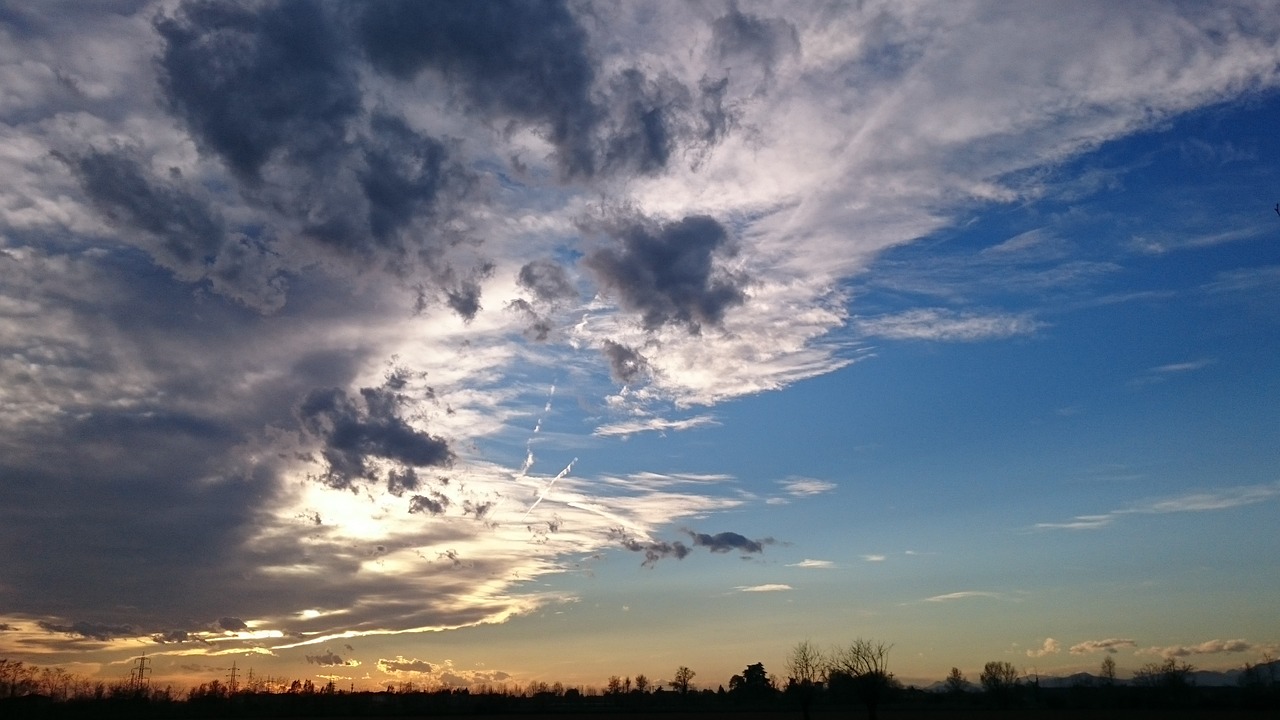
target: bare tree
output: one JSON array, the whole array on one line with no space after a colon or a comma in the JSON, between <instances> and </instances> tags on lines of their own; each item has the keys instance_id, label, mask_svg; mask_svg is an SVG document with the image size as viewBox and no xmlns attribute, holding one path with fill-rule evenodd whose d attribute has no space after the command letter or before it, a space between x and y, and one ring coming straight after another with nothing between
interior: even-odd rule
<instances>
[{"instance_id":1,"label":"bare tree","mask_svg":"<svg viewBox=\"0 0 1280 720\"><path fill-rule=\"evenodd\" d=\"M812 701L817 688L821 685L825 667L827 663L820 649L807 639L796 644L786 658L786 669L788 676L786 691L799 699L804 720L809 720Z\"/></svg>"},{"instance_id":2,"label":"bare tree","mask_svg":"<svg viewBox=\"0 0 1280 720\"><path fill-rule=\"evenodd\" d=\"M986 692L1002 706L1007 706L1015 689L1018 685L1020 674L1018 670L1012 663L1005 661L993 661L986 663L980 677L981 684Z\"/></svg>"},{"instance_id":3,"label":"bare tree","mask_svg":"<svg viewBox=\"0 0 1280 720\"><path fill-rule=\"evenodd\" d=\"M1135 671L1133 680L1135 685L1142 687L1157 688L1161 687L1170 690L1175 690L1187 688L1192 684L1191 673L1196 669L1187 663L1181 663L1170 657L1164 663L1148 663Z\"/></svg>"},{"instance_id":4,"label":"bare tree","mask_svg":"<svg viewBox=\"0 0 1280 720\"><path fill-rule=\"evenodd\" d=\"M685 666L680 666L676 672L674 679L669 682L669 686L683 695L688 693L692 686L691 680L697 674Z\"/></svg>"},{"instance_id":5,"label":"bare tree","mask_svg":"<svg viewBox=\"0 0 1280 720\"><path fill-rule=\"evenodd\" d=\"M638 674L635 678L635 684L636 690L642 694L647 693L650 686L650 682L646 675L642 674Z\"/></svg>"},{"instance_id":6,"label":"bare tree","mask_svg":"<svg viewBox=\"0 0 1280 720\"><path fill-rule=\"evenodd\" d=\"M813 685L820 684L826 662L819 648L807 639L797 643L790 652L786 660L786 667L789 683L800 685Z\"/></svg>"},{"instance_id":7,"label":"bare tree","mask_svg":"<svg viewBox=\"0 0 1280 720\"><path fill-rule=\"evenodd\" d=\"M954 694L960 694L968 691L969 683L962 673L957 667L953 667L945 680L945 684L948 691Z\"/></svg>"},{"instance_id":8,"label":"bare tree","mask_svg":"<svg viewBox=\"0 0 1280 720\"><path fill-rule=\"evenodd\" d=\"M1108 655L1102 661L1099 672L1099 676L1103 684L1109 686L1115 684L1116 674L1116 666L1113 658Z\"/></svg>"},{"instance_id":9,"label":"bare tree","mask_svg":"<svg viewBox=\"0 0 1280 720\"><path fill-rule=\"evenodd\" d=\"M884 696L896 686L896 682L887 669L888 654L893 645L859 638L846 646L833 649L827 659L828 684L836 691L843 685L848 685L867 708L869 719L876 720L878 707Z\"/></svg>"}]
</instances>

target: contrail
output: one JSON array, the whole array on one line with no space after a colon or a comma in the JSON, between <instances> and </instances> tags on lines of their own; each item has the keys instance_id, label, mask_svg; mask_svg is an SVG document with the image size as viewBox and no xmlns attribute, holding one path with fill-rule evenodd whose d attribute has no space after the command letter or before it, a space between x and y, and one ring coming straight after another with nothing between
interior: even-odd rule
<instances>
[{"instance_id":1,"label":"contrail","mask_svg":"<svg viewBox=\"0 0 1280 720\"><path fill-rule=\"evenodd\" d=\"M557 481L568 474L578 459L576 456L564 469L551 480L539 495L533 504L526 513L522 520L526 519L529 515L543 500Z\"/></svg>"},{"instance_id":2,"label":"contrail","mask_svg":"<svg viewBox=\"0 0 1280 720\"><path fill-rule=\"evenodd\" d=\"M542 414L537 420L534 427L531 435L526 443L526 456L518 473L516 479L526 477L528 472L534 464L535 458L532 448L532 442L535 436L540 432L544 419L551 409L556 387L555 383L552 383Z\"/></svg>"}]
</instances>

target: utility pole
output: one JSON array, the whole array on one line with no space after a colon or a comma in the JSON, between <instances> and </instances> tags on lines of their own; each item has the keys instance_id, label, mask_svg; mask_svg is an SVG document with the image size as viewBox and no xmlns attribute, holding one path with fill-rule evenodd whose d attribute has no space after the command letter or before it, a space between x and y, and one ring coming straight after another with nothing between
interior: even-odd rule
<instances>
[{"instance_id":1,"label":"utility pole","mask_svg":"<svg viewBox=\"0 0 1280 720\"><path fill-rule=\"evenodd\" d=\"M229 681L228 685L228 689L231 694L236 693L238 688L237 679L237 669L236 662L234 661L230 672L227 677Z\"/></svg>"}]
</instances>

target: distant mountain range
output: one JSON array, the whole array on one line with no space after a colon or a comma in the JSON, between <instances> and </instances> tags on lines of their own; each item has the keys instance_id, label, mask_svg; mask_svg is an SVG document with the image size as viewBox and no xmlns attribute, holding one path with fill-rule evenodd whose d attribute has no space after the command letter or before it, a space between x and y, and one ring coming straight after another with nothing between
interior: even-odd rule
<instances>
[{"instance_id":1,"label":"distant mountain range","mask_svg":"<svg viewBox=\"0 0 1280 720\"><path fill-rule=\"evenodd\" d=\"M1195 670L1188 674L1192 684L1199 687L1209 687L1238 686L1245 671L1243 667L1223 671ZM1039 676L1039 683L1042 688L1069 688L1079 686L1101 686L1103 681L1099 676L1086 672L1081 672L1066 676ZM1261 663L1256 666L1264 677L1280 678L1280 659L1269 663ZM938 681L919 688L929 692L948 692L948 687L944 681ZM1133 680L1117 678L1113 683L1118 686L1126 686L1131 684ZM975 692L982 690L980 685L970 682L968 691Z\"/></svg>"}]
</instances>

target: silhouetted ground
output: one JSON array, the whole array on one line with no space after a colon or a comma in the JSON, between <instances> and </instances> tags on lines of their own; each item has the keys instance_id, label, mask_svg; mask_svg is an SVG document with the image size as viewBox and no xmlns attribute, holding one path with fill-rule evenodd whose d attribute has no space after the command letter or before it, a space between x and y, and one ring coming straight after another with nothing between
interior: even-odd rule
<instances>
[{"instance_id":1,"label":"silhouetted ground","mask_svg":"<svg viewBox=\"0 0 1280 720\"><path fill-rule=\"evenodd\" d=\"M880 708L878 720L1078 720L1252 720L1275 717L1272 710L1214 709L1210 708L1170 709L1024 709L1003 710L988 708L908 708L904 709ZM400 716L408 720L512 720L517 717L532 720L581 720L592 717L629 720L801 720L802 716L798 709L761 711L731 710L625 712L570 712L434 715ZM861 720L868 717L865 710L833 709L829 708L810 712L810 720ZM288 720L355 720L355 716L314 717L281 719Z\"/></svg>"}]
</instances>

